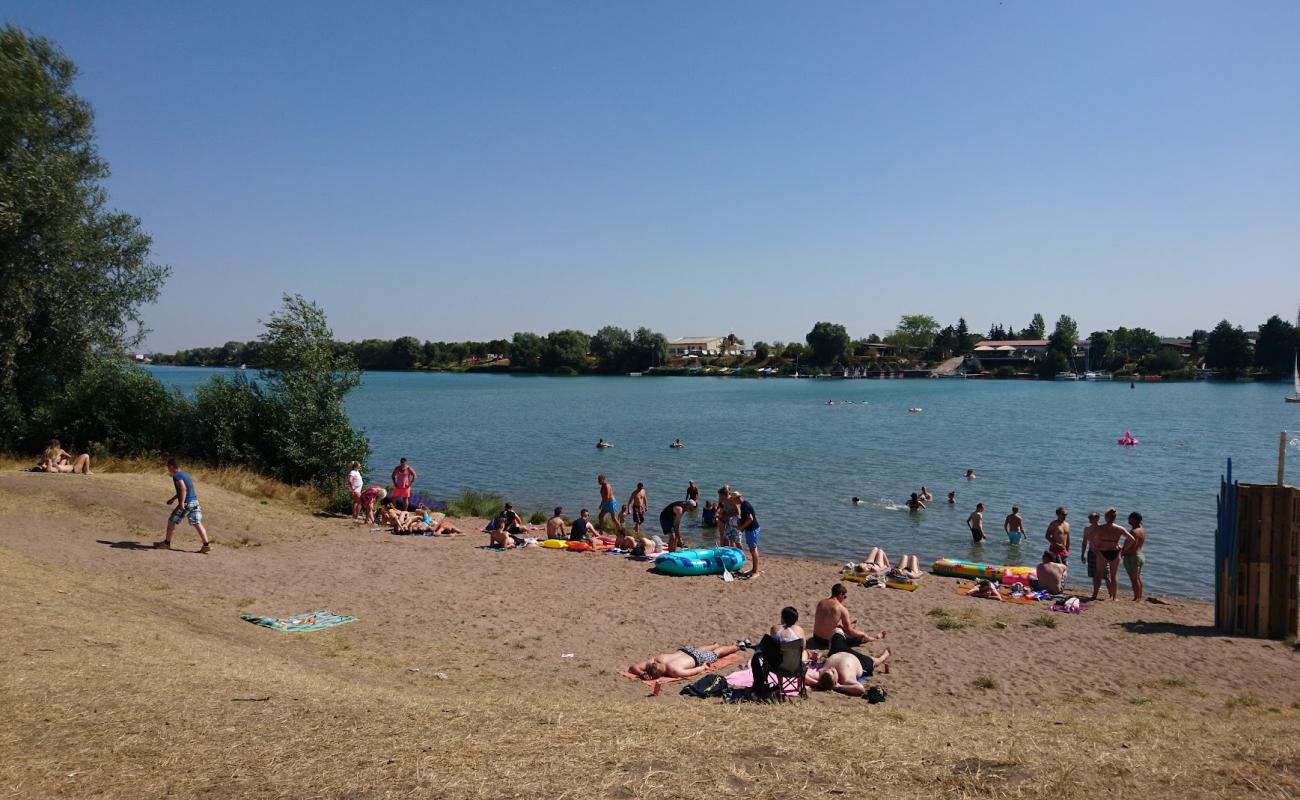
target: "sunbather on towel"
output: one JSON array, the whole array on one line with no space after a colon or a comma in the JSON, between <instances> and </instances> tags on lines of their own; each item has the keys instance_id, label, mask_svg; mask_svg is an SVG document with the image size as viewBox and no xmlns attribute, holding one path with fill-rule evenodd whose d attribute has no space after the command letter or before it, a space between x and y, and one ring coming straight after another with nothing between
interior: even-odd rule
<instances>
[{"instance_id":1,"label":"sunbather on towel","mask_svg":"<svg viewBox=\"0 0 1300 800\"><path fill-rule=\"evenodd\" d=\"M1003 600L998 586L990 580L983 579L978 582L976 586L968 592L968 596L987 599Z\"/></svg>"},{"instance_id":2,"label":"sunbather on towel","mask_svg":"<svg viewBox=\"0 0 1300 800\"><path fill-rule=\"evenodd\" d=\"M869 676L890 657L890 650L886 649L880 656L861 659L851 652L841 652L829 656L818 669L809 671L809 678L819 689L836 691L851 696L860 697L865 695L866 689L860 679Z\"/></svg>"},{"instance_id":3,"label":"sunbather on towel","mask_svg":"<svg viewBox=\"0 0 1300 800\"><path fill-rule=\"evenodd\" d=\"M644 680L651 680L663 677L674 678L690 678L707 671L711 665L719 659L737 652L738 648L732 645L711 644L698 648L684 646L676 651L659 655L652 659L635 664L630 667L629 672L635 676Z\"/></svg>"},{"instance_id":4,"label":"sunbather on towel","mask_svg":"<svg viewBox=\"0 0 1300 800\"><path fill-rule=\"evenodd\" d=\"M892 566L885 552L880 547L876 547L871 550L866 559L857 565L857 571L862 573L871 574L887 572Z\"/></svg>"},{"instance_id":5,"label":"sunbather on towel","mask_svg":"<svg viewBox=\"0 0 1300 800\"><path fill-rule=\"evenodd\" d=\"M889 571L889 577L892 578L914 581L922 577L925 573L921 570L918 556L914 555L904 555L900 560L899 565Z\"/></svg>"}]
</instances>

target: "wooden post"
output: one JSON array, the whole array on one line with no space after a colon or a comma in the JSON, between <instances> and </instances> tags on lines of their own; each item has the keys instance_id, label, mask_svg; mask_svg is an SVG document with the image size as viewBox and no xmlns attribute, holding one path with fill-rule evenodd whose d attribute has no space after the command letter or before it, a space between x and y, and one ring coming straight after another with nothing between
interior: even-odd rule
<instances>
[{"instance_id":1,"label":"wooden post","mask_svg":"<svg viewBox=\"0 0 1300 800\"><path fill-rule=\"evenodd\" d=\"M1297 635L1300 594L1298 576L1300 572L1300 488L1264 484L1229 484L1225 481L1222 487L1224 508L1235 511L1235 531L1227 519L1221 521L1219 543L1225 569L1219 584L1218 625L1230 634L1277 639Z\"/></svg>"},{"instance_id":2,"label":"wooden post","mask_svg":"<svg viewBox=\"0 0 1300 800\"><path fill-rule=\"evenodd\" d=\"M1284 485L1285 465L1287 438L1287 431L1281 431L1279 441L1278 465L1277 472L1277 485L1280 487Z\"/></svg>"}]
</instances>

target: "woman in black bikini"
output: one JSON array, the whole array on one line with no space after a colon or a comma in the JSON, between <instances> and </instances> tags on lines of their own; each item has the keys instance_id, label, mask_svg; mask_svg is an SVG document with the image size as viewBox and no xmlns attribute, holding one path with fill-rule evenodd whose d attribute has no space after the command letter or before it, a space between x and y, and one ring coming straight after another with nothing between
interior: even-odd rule
<instances>
[{"instance_id":1,"label":"woman in black bikini","mask_svg":"<svg viewBox=\"0 0 1300 800\"><path fill-rule=\"evenodd\" d=\"M1091 599L1097 601L1103 572L1110 600L1115 600L1117 596L1117 576L1118 564L1122 543L1133 537L1129 531L1115 522L1117 511L1112 507L1105 511L1105 523L1097 527L1094 533L1094 544L1099 562L1094 579L1094 593ZM1107 565L1104 570L1101 565L1103 562Z\"/></svg>"}]
</instances>

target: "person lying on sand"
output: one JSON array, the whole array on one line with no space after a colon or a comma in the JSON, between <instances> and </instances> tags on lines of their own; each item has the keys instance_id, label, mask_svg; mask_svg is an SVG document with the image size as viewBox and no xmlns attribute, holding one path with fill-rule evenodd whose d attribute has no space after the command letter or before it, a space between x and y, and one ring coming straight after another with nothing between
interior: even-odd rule
<instances>
[{"instance_id":1,"label":"person lying on sand","mask_svg":"<svg viewBox=\"0 0 1300 800\"><path fill-rule=\"evenodd\" d=\"M849 652L841 652L830 655L819 668L809 671L808 677L818 689L838 692L859 698L866 694L866 688L860 679L874 675L875 669L885 664L890 656L890 651L887 647L880 657L868 657L864 660Z\"/></svg>"},{"instance_id":2,"label":"person lying on sand","mask_svg":"<svg viewBox=\"0 0 1300 800\"><path fill-rule=\"evenodd\" d=\"M983 579L977 582L975 587L968 592L968 596L987 599L993 599L999 601L1003 600L997 585L988 579Z\"/></svg>"},{"instance_id":3,"label":"person lying on sand","mask_svg":"<svg viewBox=\"0 0 1300 800\"><path fill-rule=\"evenodd\" d=\"M918 556L914 555L904 555L900 560L898 566L890 570L888 574L890 578L903 579L910 581L914 581L924 576L925 573L921 570Z\"/></svg>"},{"instance_id":4,"label":"person lying on sand","mask_svg":"<svg viewBox=\"0 0 1300 800\"><path fill-rule=\"evenodd\" d=\"M390 507L380 511L378 517L380 524L391 526L394 533L429 533L449 535L458 535L462 532L453 526L447 518L443 517L437 520L433 520L429 509L422 507L413 512L409 512Z\"/></svg>"},{"instance_id":5,"label":"person lying on sand","mask_svg":"<svg viewBox=\"0 0 1300 800\"><path fill-rule=\"evenodd\" d=\"M659 655L652 659L635 664L630 667L629 672L635 676L644 680L654 680L662 677L675 678L690 678L705 672L719 659L737 652L738 648L733 645L710 644L699 648L684 646L673 652Z\"/></svg>"},{"instance_id":6,"label":"person lying on sand","mask_svg":"<svg viewBox=\"0 0 1300 800\"><path fill-rule=\"evenodd\" d=\"M877 574L886 572L893 566L882 548L874 547L869 553L866 559L856 565L856 570L861 573L868 574Z\"/></svg>"}]
</instances>

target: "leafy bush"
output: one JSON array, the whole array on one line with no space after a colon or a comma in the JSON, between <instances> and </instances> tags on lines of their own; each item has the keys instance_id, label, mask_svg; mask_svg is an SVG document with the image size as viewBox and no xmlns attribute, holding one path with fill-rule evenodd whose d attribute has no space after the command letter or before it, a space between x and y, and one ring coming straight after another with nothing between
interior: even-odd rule
<instances>
[{"instance_id":1,"label":"leafy bush","mask_svg":"<svg viewBox=\"0 0 1300 800\"><path fill-rule=\"evenodd\" d=\"M59 438L66 449L93 451L99 454L110 453L117 456L147 456L173 451L184 442L181 421L187 417L188 403L177 394L171 393L149 374L132 365L106 362L94 366L67 383L63 390L35 410L28 428L28 448L39 449L50 438Z\"/></svg>"},{"instance_id":2,"label":"leafy bush","mask_svg":"<svg viewBox=\"0 0 1300 800\"><path fill-rule=\"evenodd\" d=\"M534 511L528 519L529 524L538 525L547 523L548 517L543 511Z\"/></svg>"},{"instance_id":3,"label":"leafy bush","mask_svg":"<svg viewBox=\"0 0 1300 800\"><path fill-rule=\"evenodd\" d=\"M457 497L446 502L446 513L456 517L467 517L490 518L500 512L504 505L504 499L494 494L468 490L462 493Z\"/></svg>"}]
</instances>

